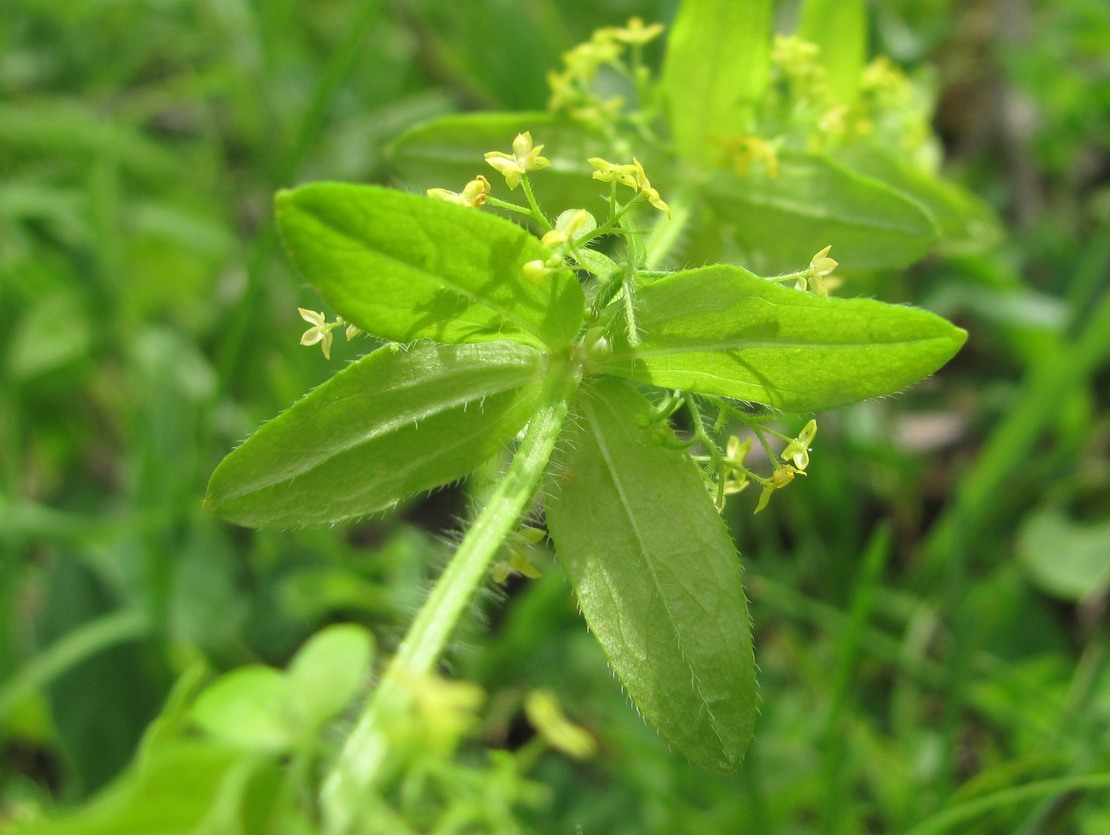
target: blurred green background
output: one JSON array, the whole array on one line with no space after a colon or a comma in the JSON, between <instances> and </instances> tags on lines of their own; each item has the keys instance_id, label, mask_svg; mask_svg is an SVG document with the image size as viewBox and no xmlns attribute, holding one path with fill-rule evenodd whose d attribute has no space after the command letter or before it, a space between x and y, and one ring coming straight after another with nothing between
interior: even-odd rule
<instances>
[{"instance_id":1,"label":"blurred green background","mask_svg":"<svg viewBox=\"0 0 1110 835\"><path fill-rule=\"evenodd\" d=\"M355 356L360 346L338 343L330 361L296 343L305 326L295 308L321 305L285 260L269 212L275 189L315 178L389 183L387 144L405 128L444 113L481 108L534 109L547 101L545 73L571 45L632 15L670 22L675 1L395 0L5 0L0 18L0 825L84 800L123 769L177 675L199 658L218 671L257 661L281 665L310 633L335 620L369 624L388 653L447 553L466 497L451 489L356 526L282 533L236 530L205 514L200 503L209 472L237 441ZM745 560L764 705L747 763L735 776L705 776L674 758L628 706L575 611L569 588L553 558L541 562L544 578L489 595L450 657L451 673L479 682L491 697L477 746L513 747L531 732L516 706L526 689L553 688L572 718L598 735L602 753L584 764L550 754L532 774L550 793L522 816L528 830L568 832L903 832L952 805L986 796L998 801L958 830L985 833L1110 832L1110 792L1083 789L1085 775L1110 773L1110 220L1110 5L1103 0L893 0L873 5L872 52L887 54L933 91L948 174L990 202L1010 231L987 255L935 258L881 282L840 290L929 307L969 329L970 341L951 366L905 395L823 416L811 474L753 519L749 502L734 501L727 513ZM1066 791L1038 791L1039 781L1060 779Z\"/></svg>"}]
</instances>

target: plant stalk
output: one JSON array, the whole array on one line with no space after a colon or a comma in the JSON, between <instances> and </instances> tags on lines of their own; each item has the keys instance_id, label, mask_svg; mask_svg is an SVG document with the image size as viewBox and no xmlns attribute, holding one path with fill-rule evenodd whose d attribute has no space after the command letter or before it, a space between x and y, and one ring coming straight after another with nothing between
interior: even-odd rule
<instances>
[{"instance_id":1,"label":"plant stalk","mask_svg":"<svg viewBox=\"0 0 1110 835\"><path fill-rule=\"evenodd\" d=\"M473 596L488 575L489 565L510 533L515 529L536 491L551 456L580 377L568 357L555 358L550 365L538 407L503 478L465 536L454 556L432 589L366 705L323 784L321 802L325 820L325 831L331 835L346 835L357 822L364 798L381 776L389 754L388 725L391 717L406 708L409 684L430 673L440 659L453 632Z\"/></svg>"}]
</instances>

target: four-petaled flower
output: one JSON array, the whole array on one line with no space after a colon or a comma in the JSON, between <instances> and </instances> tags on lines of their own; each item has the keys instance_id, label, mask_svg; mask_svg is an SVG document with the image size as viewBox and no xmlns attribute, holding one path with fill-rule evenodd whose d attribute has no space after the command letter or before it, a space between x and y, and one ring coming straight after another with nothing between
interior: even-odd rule
<instances>
[{"instance_id":1,"label":"four-petaled flower","mask_svg":"<svg viewBox=\"0 0 1110 835\"><path fill-rule=\"evenodd\" d=\"M659 36L664 30L663 24L656 23L646 27L640 17L631 17L624 28L616 28L612 30L612 36L617 40L630 45L644 45Z\"/></svg>"},{"instance_id":2,"label":"four-petaled flower","mask_svg":"<svg viewBox=\"0 0 1110 835\"><path fill-rule=\"evenodd\" d=\"M816 254L811 260L809 267L808 283L811 291L820 295L827 296L829 284L840 283L834 278L830 283L823 280L838 266L838 262L831 258L827 257L832 245L829 245Z\"/></svg>"},{"instance_id":3,"label":"four-petaled flower","mask_svg":"<svg viewBox=\"0 0 1110 835\"><path fill-rule=\"evenodd\" d=\"M784 461L792 461L797 471L803 471L808 467L810 447L817 430L816 420L810 419L798 435L788 443L779 456Z\"/></svg>"},{"instance_id":4,"label":"four-petaled flower","mask_svg":"<svg viewBox=\"0 0 1110 835\"><path fill-rule=\"evenodd\" d=\"M514 190L520 182L522 175L529 171L541 169L550 165L550 161L539 155L543 148L542 144L534 147L530 132L525 132L517 135L512 144L513 154L496 151L486 152L485 157L486 162L504 176L510 190Z\"/></svg>"},{"instance_id":5,"label":"four-petaled flower","mask_svg":"<svg viewBox=\"0 0 1110 835\"><path fill-rule=\"evenodd\" d=\"M325 358L330 359L330 353L333 337L331 330L333 326L327 323L324 313L302 308L297 308L301 318L313 326L304 332L300 340L301 346L309 346L320 344Z\"/></svg>"}]
</instances>

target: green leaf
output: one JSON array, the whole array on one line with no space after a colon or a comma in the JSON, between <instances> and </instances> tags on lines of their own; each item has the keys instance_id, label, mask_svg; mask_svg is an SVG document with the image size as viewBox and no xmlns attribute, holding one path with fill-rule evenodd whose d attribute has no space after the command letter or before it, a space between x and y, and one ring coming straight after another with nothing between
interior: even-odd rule
<instances>
[{"instance_id":1,"label":"green leaf","mask_svg":"<svg viewBox=\"0 0 1110 835\"><path fill-rule=\"evenodd\" d=\"M989 207L976 196L956 184L921 170L882 149L862 145L836 150L834 159L859 174L879 181L915 201L930 213L940 234L939 249L946 254L966 253L982 251L995 243L1001 235L998 221Z\"/></svg>"},{"instance_id":2,"label":"green leaf","mask_svg":"<svg viewBox=\"0 0 1110 835\"><path fill-rule=\"evenodd\" d=\"M185 741L150 752L135 764L90 802L66 817L20 829L21 835L126 835L130 833L157 833L161 835L195 835L209 821L219 800L227 801L227 784L231 775L245 767L253 767L240 752L224 747Z\"/></svg>"},{"instance_id":3,"label":"green leaf","mask_svg":"<svg viewBox=\"0 0 1110 835\"><path fill-rule=\"evenodd\" d=\"M247 666L235 670L218 679L198 697L193 709L193 716L195 723L214 739L241 749L269 753L283 753L293 744L296 729L289 711L289 693L287 679L280 671L264 666Z\"/></svg>"},{"instance_id":4,"label":"green leaf","mask_svg":"<svg viewBox=\"0 0 1110 835\"><path fill-rule=\"evenodd\" d=\"M937 240L937 231L930 215L918 204L879 181L860 176L826 158L811 154L784 152L779 155L779 170L777 178L755 173L743 178L731 171L716 172L706 184L704 194L723 224L731 224L731 235L750 257L750 266L765 274L794 271L805 266L814 253L832 244L832 255L846 268L856 270L903 267L922 258Z\"/></svg>"},{"instance_id":5,"label":"green leaf","mask_svg":"<svg viewBox=\"0 0 1110 835\"><path fill-rule=\"evenodd\" d=\"M327 627L316 634L296 653L288 668L290 707L305 728L310 730L335 717L357 694L370 672L373 649L373 638L364 627L354 624L340 624Z\"/></svg>"},{"instance_id":6,"label":"green leaf","mask_svg":"<svg viewBox=\"0 0 1110 835\"><path fill-rule=\"evenodd\" d=\"M825 70L829 88L836 100L843 104L849 104L855 100L867 54L867 23L866 4L861 0L805 0L802 7L797 35L821 48L820 61Z\"/></svg>"},{"instance_id":7,"label":"green leaf","mask_svg":"<svg viewBox=\"0 0 1110 835\"><path fill-rule=\"evenodd\" d=\"M869 300L826 298L770 282L737 267L721 265L673 274L637 290L636 320L641 334L641 345L630 348L619 321L611 328L614 350L602 371L670 388L702 392L766 404L785 411L808 412L822 410L896 392L936 371L955 354L966 338L965 332L928 311Z\"/></svg>"},{"instance_id":8,"label":"green leaf","mask_svg":"<svg viewBox=\"0 0 1110 835\"><path fill-rule=\"evenodd\" d=\"M515 435L530 415L542 370L542 355L527 346L507 342L452 346L421 343L406 351L387 346L357 361L266 425L224 459L211 476L205 505L228 520L253 527L290 527L339 521L379 511L408 496L464 477Z\"/></svg>"},{"instance_id":9,"label":"green leaf","mask_svg":"<svg viewBox=\"0 0 1110 835\"><path fill-rule=\"evenodd\" d=\"M546 258L550 253L534 236L515 224L474 209L379 187L321 183L279 192L276 201L279 225L292 257L299 269L346 320L374 335L401 342L429 338L451 343L515 340L543 347L566 347L582 326L583 296L576 278L567 273L551 276L542 286L527 282L521 269L527 261Z\"/></svg>"},{"instance_id":10,"label":"green leaf","mask_svg":"<svg viewBox=\"0 0 1110 835\"><path fill-rule=\"evenodd\" d=\"M520 192L510 192L501 177L484 160L484 153L495 150L508 151L517 133L530 132L536 145L543 145L543 155L551 161L551 166L529 174L536 197L542 207L552 210L584 208L602 217L607 210L607 187L592 179L593 168L587 163L587 158L612 156L612 143L602 135L578 123L543 112L483 113L451 115L408 130L390 146L389 161L393 176L406 188L422 192L429 188L440 187L458 191L479 173L490 178L494 196L519 203L524 202Z\"/></svg>"},{"instance_id":11,"label":"green leaf","mask_svg":"<svg viewBox=\"0 0 1110 835\"><path fill-rule=\"evenodd\" d=\"M583 390L560 447L547 505L547 521L558 555L573 584L581 610L623 686L642 715L685 756L701 767L726 770L737 766L751 738L756 707L753 649L738 555L689 454L653 442L652 405L622 382L602 379ZM670 432L659 424L654 431Z\"/></svg>"},{"instance_id":12,"label":"green leaf","mask_svg":"<svg viewBox=\"0 0 1110 835\"><path fill-rule=\"evenodd\" d=\"M744 131L751 114L751 105L763 94L769 78L772 11L771 0L683 0L671 31L662 76L662 86L667 100L669 123L679 156L704 167L706 154L717 155L715 143Z\"/></svg>"},{"instance_id":13,"label":"green leaf","mask_svg":"<svg viewBox=\"0 0 1110 835\"><path fill-rule=\"evenodd\" d=\"M1076 602L1104 595L1110 587L1110 522L1084 525L1077 523L1055 510L1041 510L1022 525L1017 544L1017 554L1031 581L1039 588L1060 599Z\"/></svg>"}]
</instances>

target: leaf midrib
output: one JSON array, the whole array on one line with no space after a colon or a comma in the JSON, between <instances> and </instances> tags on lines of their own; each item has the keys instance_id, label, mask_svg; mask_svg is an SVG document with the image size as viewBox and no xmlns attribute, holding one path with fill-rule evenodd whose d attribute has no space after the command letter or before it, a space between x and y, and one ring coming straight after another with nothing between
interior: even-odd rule
<instances>
[{"instance_id":1,"label":"leaf midrib","mask_svg":"<svg viewBox=\"0 0 1110 835\"><path fill-rule=\"evenodd\" d=\"M620 360L639 359L650 357L699 353L725 353L749 350L771 349L776 350L793 349L814 351L819 350L835 351L839 350L894 349L909 347L920 347L929 342L943 342L948 338L940 335L909 340L855 343L778 342L714 342L649 349L637 348L632 351L614 354L605 364L609 365Z\"/></svg>"}]
</instances>

